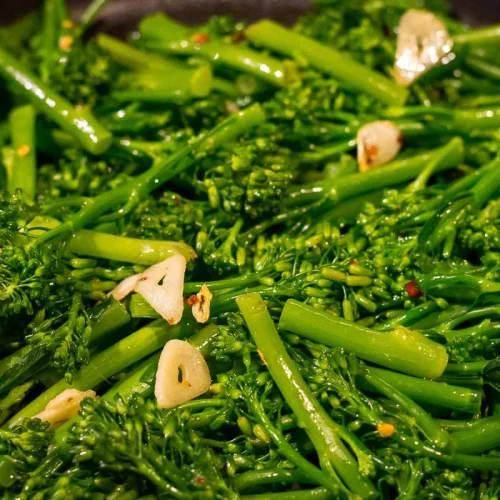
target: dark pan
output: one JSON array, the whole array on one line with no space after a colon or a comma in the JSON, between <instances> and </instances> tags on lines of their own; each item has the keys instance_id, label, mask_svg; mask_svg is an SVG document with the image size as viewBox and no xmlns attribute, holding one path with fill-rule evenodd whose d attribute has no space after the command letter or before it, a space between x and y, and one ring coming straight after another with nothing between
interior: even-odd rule
<instances>
[{"instance_id":1,"label":"dark pan","mask_svg":"<svg viewBox=\"0 0 500 500\"><path fill-rule=\"evenodd\" d=\"M102 12L100 20L100 29L118 34L127 32L135 27L139 19L147 13L163 10L182 21L192 23L200 22L211 15L232 13L239 18L252 19L263 17L270 17L283 22L290 22L300 14L307 11L311 2L307 0L111 0L107 8ZM500 22L500 0L453 0L453 6L457 17L464 22L472 26L478 26ZM6 23L28 12L41 4L41 0L0 0L1 15L0 23ZM88 3L88 0L68 0L76 19Z\"/></svg>"}]
</instances>

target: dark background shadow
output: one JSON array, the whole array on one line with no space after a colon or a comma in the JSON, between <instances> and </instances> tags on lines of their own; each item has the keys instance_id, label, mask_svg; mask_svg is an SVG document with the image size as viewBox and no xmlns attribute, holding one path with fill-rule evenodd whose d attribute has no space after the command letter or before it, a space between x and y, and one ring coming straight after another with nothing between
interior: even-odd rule
<instances>
[{"instance_id":1,"label":"dark background shadow","mask_svg":"<svg viewBox=\"0 0 500 500\"><path fill-rule=\"evenodd\" d=\"M285 22L290 22L310 7L310 0L112 0L101 15L100 28L109 31L117 33L127 31L136 26L137 22L144 14L162 10L183 21L193 23L201 22L211 15L218 14L232 13L239 18L252 19L263 17L270 17ZM476 26L500 22L500 0L454 0L453 4L455 13L459 19L468 24ZM0 20L2 24L7 23L40 5L41 0L0 0ZM90 1L87 0L68 0L76 19Z\"/></svg>"}]
</instances>

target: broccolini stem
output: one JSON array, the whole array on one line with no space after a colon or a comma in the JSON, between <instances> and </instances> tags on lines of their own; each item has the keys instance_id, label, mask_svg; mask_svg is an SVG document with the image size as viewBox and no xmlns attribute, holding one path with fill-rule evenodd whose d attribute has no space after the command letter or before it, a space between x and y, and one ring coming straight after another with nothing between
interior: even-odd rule
<instances>
[{"instance_id":1,"label":"broccolini stem","mask_svg":"<svg viewBox=\"0 0 500 500\"><path fill-rule=\"evenodd\" d=\"M90 4L86 9L81 17L77 32L80 36L84 34L87 30L97 19L100 13L105 6L108 2L108 0L93 0Z\"/></svg>"},{"instance_id":2,"label":"broccolini stem","mask_svg":"<svg viewBox=\"0 0 500 500\"><path fill-rule=\"evenodd\" d=\"M309 476L299 469L293 469L291 470L279 468L272 468L270 469L266 469L252 470L237 474L232 479L232 483L236 490L240 491L244 491L257 486L264 486L277 483L282 484L296 483L305 484L315 484Z\"/></svg>"},{"instance_id":3,"label":"broccolini stem","mask_svg":"<svg viewBox=\"0 0 500 500\"><path fill-rule=\"evenodd\" d=\"M327 488L316 488L314 489L295 491L290 491L279 493L266 493L251 495L242 495L240 500L334 500L338 498L338 495L333 495Z\"/></svg>"},{"instance_id":4,"label":"broccolini stem","mask_svg":"<svg viewBox=\"0 0 500 500\"><path fill-rule=\"evenodd\" d=\"M448 148L449 154L436 167L435 171L442 171L456 166L464 160L464 142L458 138L453 138L447 145L410 158L394 161L385 165L381 168L371 170L367 172L348 175L334 180L301 187L289 192L287 204L293 206L307 202L316 201L326 196L332 200L332 205L362 194L401 184L417 177L425 168L433 158L440 156L444 148Z\"/></svg>"},{"instance_id":5,"label":"broccolini stem","mask_svg":"<svg viewBox=\"0 0 500 500\"><path fill-rule=\"evenodd\" d=\"M479 294L500 291L500 284L483 278L460 273L449 275L427 275L417 280L417 285L420 290L425 293L431 293L435 296L440 296L455 297L462 300L475 300ZM464 293L468 290L471 293Z\"/></svg>"},{"instance_id":6,"label":"broccolini stem","mask_svg":"<svg viewBox=\"0 0 500 500\"><path fill-rule=\"evenodd\" d=\"M0 47L0 73L11 85L14 92L30 101L37 110L43 113L53 120L62 128L78 140L86 150L93 154L101 154L108 149L112 141L112 135L98 122L89 109L76 109L64 98L55 92L38 78L25 69L17 59Z\"/></svg>"},{"instance_id":7,"label":"broccolini stem","mask_svg":"<svg viewBox=\"0 0 500 500\"><path fill-rule=\"evenodd\" d=\"M433 445L439 448L446 448L449 442L449 436L447 432L439 427L439 426L428 413L411 399L398 390L396 387L383 378L378 376L376 372L369 368L365 367L360 374L375 390L393 401L415 420L416 423L423 433Z\"/></svg>"},{"instance_id":8,"label":"broccolini stem","mask_svg":"<svg viewBox=\"0 0 500 500\"><path fill-rule=\"evenodd\" d=\"M427 165L418 176L415 180L409 187L410 190L415 191L420 191L426 187L431 177L436 171L437 168L444 163L445 163L449 155L453 153L455 147L454 141L452 140L442 148L437 154L432 157Z\"/></svg>"},{"instance_id":9,"label":"broccolini stem","mask_svg":"<svg viewBox=\"0 0 500 500\"><path fill-rule=\"evenodd\" d=\"M482 44L485 42L490 42L496 40L500 38L500 25L492 25L487 27L470 30L460 34L454 36L454 42L461 45L466 44Z\"/></svg>"},{"instance_id":10,"label":"broccolini stem","mask_svg":"<svg viewBox=\"0 0 500 500\"><path fill-rule=\"evenodd\" d=\"M69 384L63 379L53 385L9 420L7 424L10 428L26 418L30 418L42 411L48 403L65 389L72 388L85 391L93 388L124 369L160 349L171 339L189 336L196 328L196 324L192 322L183 322L175 326L171 326L163 320L156 320L120 341L104 351L92 357L88 365L83 366L73 377L73 383Z\"/></svg>"},{"instance_id":11,"label":"broccolini stem","mask_svg":"<svg viewBox=\"0 0 500 500\"><path fill-rule=\"evenodd\" d=\"M395 389L416 402L422 404L428 404L443 408L447 408L461 412L476 413L480 410L482 397L481 392L472 389L450 385L446 383L439 382L412 377L392 371L371 367L370 371L379 378L390 385ZM375 385L363 383L363 378L361 378L360 383L363 388L369 390L380 391Z\"/></svg>"},{"instance_id":12,"label":"broccolini stem","mask_svg":"<svg viewBox=\"0 0 500 500\"><path fill-rule=\"evenodd\" d=\"M500 156L497 156L491 163L487 165L490 168L481 177L475 186L471 189L474 199L474 209L481 209L490 199L493 196L497 193L500 188Z\"/></svg>"},{"instance_id":13,"label":"broccolini stem","mask_svg":"<svg viewBox=\"0 0 500 500\"><path fill-rule=\"evenodd\" d=\"M62 31L63 21L67 19L67 10L64 0L45 0L43 7L43 12L42 16L43 24L43 29L41 39L42 42L40 50L41 59L40 66L40 73L43 81L48 82L52 66L57 62L56 56L59 52L58 44Z\"/></svg>"},{"instance_id":14,"label":"broccolini stem","mask_svg":"<svg viewBox=\"0 0 500 500\"><path fill-rule=\"evenodd\" d=\"M333 347L342 347L363 359L411 375L433 379L441 376L448 362L448 357L445 347L430 340L418 332L408 330L402 327L389 332L384 332L373 330L351 322L297 301L290 298L285 304L279 323L280 328L298 334L318 343Z\"/></svg>"},{"instance_id":15,"label":"broccolini stem","mask_svg":"<svg viewBox=\"0 0 500 500\"><path fill-rule=\"evenodd\" d=\"M96 222L101 215L124 204L128 204L128 207L133 207L152 191L176 176L190 166L195 160L197 152L215 148L232 140L263 121L265 117L260 105L254 105L242 111L231 116L211 130L167 158L159 159L150 169L114 190L88 200L81 210L59 226L40 236L37 241L38 245L54 238L64 236ZM127 205L121 212L127 211Z\"/></svg>"},{"instance_id":16,"label":"broccolini stem","mask_svg":"<svg viewBox=\"0 0 500 500\"><path fill-rule=\"evenodd\" d=\"M185 257L188 261L194 259L196 255L193 249L185 243L172 241L144 240L86 230L80 230L73 235L69 242L67 247L68 251L77 255L87 256L143 265L152 265L164 260L173 255L179 254Z\"/></svg>"},{"instance_id":17,"label":"broccolini stem","mask_svg":"<svg viewBox=\"0 0 500 500\"><path fill-rule=\"evenodd\" d=\"M136 71L155 68L160 69L170 70L178 68L182 64L178 61L174 61L163 57L153 53L149 53L139 50L124 42L107 34L101 33L96 37L97 44L103 49L109 53L113 60L129 69Z\"/></svg>"},{"instance_id":18,"label":"broccolini stem","mask_svg":"<svg viewBox=\"0 0 500 500\"><path fill-rule=\"evenodd\" d=\"M8 174L8 186L10 192L15 193L18 189L22 191L29 200L34 201L36 193L36 156L35 133L35 111L31 105L25 105L14 109L10 114L9 118L14 159L11 170Z\"/></svg>"},{"instance_id":19,"label":"broccolini stem","mask_svg":"<svg viewBox=\"0 0 500 500\"><path fill-rule=\"evenodd\" d=\"M154 16L154 24L150 18L141 23L140 29L144 37L144 46L151 50L172 54L202 57L216 64L222 64L251 74L275 86L285 86L296 78L295 70L293 63L287 63L261 52L256 51L240 44L234 45L217 40L209 39L203 43L198 43L190 39L189 35L194 32L192 28L184 27L185 33L182 26L165 16ZM180 27L180 33L173 32L170 28L174 25ZM175 38L177 34L180 38Z\"/></svg>"},{"instance_id":20,"label":"broccolini stem","mask_svg":"<svg viewBox=\"0 0 500 500\"><path fill-rule=\"evenodd\" d=\"M487 365L492 361L490 360L486 360L484 361L480 361L460 363L449 363L445 371L445 374L482 374Z\"/></svg>"},{"instance_id":21,"label":"broccolini stem","mask_svg":"<svg viewBox=\"0 0 500 500\"><path fill-rule=\"evenodd\" d=\"M339 491L338 477L334 478L338 481L332 481L332 476L325 471L318 468L301 455L286 439L280 431L272 424L256 394L252 393L246 395L246 400L249 408L258 419L260 424L264 427L267 433L277 447L278 451L312 480L317 484L322 485L327 488L333 493L338 495Z\"/></svg>"},{"instance_id":22,"label":"broccolini stem","mask_svg":"<svg viewBox=\"0 0 500 500\"><path fill-rule=\"evenodd\" d=\"M246 31L247 37L253 42L293 58L300 54L306 58L312 66L340 80L350 87L373 96L390 105L403 105L407 98L408 91L382 75L357 62L349 56L269 20L264 20L251 25Z\"/></svg>"},{"instance_id":23,"label":"broccolini stem","mask_svg":"<svg viewBox=\"0 0 500 500\"><path fill-rule=\"evenodd\" d=\"M479 57L475 56L470 56L465 59L465 65L474 72L493 80L500 81L500 67L494 64Z\"/></svg>"},{"instance_id":24,"label":"broccolini stem","mask_svg":"<svg viewBox=\"0 0 500 500\"><path fill-rule=\"evenodd\" d=\"M478 419L470 428L454 432L451 436L455 451L459 453L477 455L495 448L500 445L500 434L498 431L500 423L500 416L493 416L488 418Z\"/></svg>"},{"instance_id":25,"label":"broccolini stem","mask_svg":"<svg viewBox=\"0 0 500 500\"><path fill-rule=\"evenodd\" d=\"M339 425L332 421L323 408L315 398L280 339L273 321L260 294L250 294L237 299L238 306L242 312L251 334L264 359L271 374L282 394L311 440L318 454L321 467L330 474L333 479L340 477L349 490L363 498L372 498L376 496L376 491L372 484L361 475L358 465L339 437L338 429Z\"/></svg>"},{"instance_id":26,"label":"broccolini stem","mask_svg":"<svg viewBox=\"0 0 500 500\"><path fill-rule=\"evenodd\" d=\"M419 321L425 318L432 313L439 309L438 305L433 301L428 301L404 312L400 315L385 322L375 327L375 329L382 331L387 331L392 330L399 325L408 327L413 325Z\"/></svg>"},{"instance_id":27,"label":"broccolini stem","mask_svg":"<svg viewBox=\"0 0 500 500\"><path fill-rule=\"evenodd\" d=\"M423 456L427 456L445 464L460 468L468 468L476 470L491 471L500 469L500 457L494 456L479 456L456 453L447 454L425 445L419 442L413 437L406 436L397 433L393 436L404 446Z\"/></svg>"}]
</instances>

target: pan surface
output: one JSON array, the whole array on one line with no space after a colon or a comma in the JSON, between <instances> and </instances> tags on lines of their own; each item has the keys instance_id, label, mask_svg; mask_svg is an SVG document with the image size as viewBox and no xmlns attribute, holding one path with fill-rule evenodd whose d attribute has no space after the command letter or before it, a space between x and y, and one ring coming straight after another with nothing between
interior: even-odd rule
<instances>
[{"instance_id":1,"label":"pan surface","mask_svg":"<svg viewBox=\"0 0 500 500\"><path fill-rule=\"evenodd\" d=\"M196 23L202 21L211 15L232 13L239 18L252 19L264 17L270 17L283 22L291 22L299 15L307 11L311 4L310 0L110 0L109 4L101 15L100 29L116 33L124 33L134 28L141 17L148 13L162 10L185 22ZM464 22L472 26L478 26L500 22L500 0L454 0L452 4L457 17ZM35 8L41 4L41 0L0 0L0 5L2 12L0 19L1 24L8 23ZM89 0L68 0L76 19L84 9Z\"/></svg>"}]
</instances>

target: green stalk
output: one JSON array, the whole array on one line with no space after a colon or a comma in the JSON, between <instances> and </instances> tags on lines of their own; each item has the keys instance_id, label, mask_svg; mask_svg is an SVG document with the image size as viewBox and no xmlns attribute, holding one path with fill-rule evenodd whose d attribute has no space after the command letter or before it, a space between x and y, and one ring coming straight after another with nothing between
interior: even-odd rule
<instances>
[{"instance_id":1,"label":"green stalk","mask_svg":"<svg viewBox=\"0 0 500 500\"><path fill-rule=\"evenodd\" d=\"M490 62L485 60L478 57L466 57L465 62L466 66L470 69L482 76L489 78L493 80L500 81L500 67Z\"/></svg>"},{"instance_id":2,"label":"green stalk","mask_svg":"<svg viewBox=\"0 0 500 500\"><path fill-rule=\"evenodd\" d=\"M447 454L430 447L426 446L419 442L413 437L405 436L396 432L394 436L403 446L423 456L426 456L440 462L459 468L469 468L474 470L493 471L500 469L500 457L496 456L479 456L456 453Z\"/></svg>"},{"instance_id":3,"label":"green stalk","mask_svg":"<svg viewBox=\"0 0 500 500\"><path fill-rule=\"evenodd\" d=\"M493 25L468 31L454 36L454 42L461 45L468 44L481 44L486 43L497 40L500 40L500 25Z\"/></svg>"},{"instance_id":4,"label":"green stalk","mask_svg":"<svg viewBox=\"0 0 500 500\"><path fill-rule=\"evenodd\" d=\"M263 357L274 380L292 410L297 417L301 427L306 431L318 454L320 465L335 480L338 476L345 484L348 489L361 498L374 498L377 494L372 484L361 475L358 465L341 440L337 431L338 424L331 420L327 413L316 399L300 373L299 369L288 354L284 345L280 339L273 321L260 294L249 294L237 299L237 303L243 315L252 336Z\"/></svg>"},{"instance_id":5,"label":"green stalk","mask_svg":"<svg viewBox=\"0 0 500 500\"><path fill-rule=\"evenodd\" d=\"M0 73L8 82L15 93L31 102L35 109L54 121L64 130L78 140L87 151L96 155L104 153L112 143L112 136L98 121L87 108L76 109L66 99L55 92L38 78L25 69L17 59L4 50L0 48Z\"/></svg>"},{"instance_id":6,"label":"green stalk","mask_svg":"<svg viewBox=\"0 0 500 500\"><path fill-rule=\"evenodd\" d=\"M458 138L453 138L447 145L412 157L391 162L379 168L366 172L347 175L331 181L322 182L303 187L290 192L286 201L287 205L296 206L294 205L317 201L326 196L330 198L333 205L356 196L405 183L415 178L423 171L433 158L440 157L441 161L436 165L435 172L442 171L459 165L464 159L464 142ZM445 147L449 153L444 159L441 155Z\"/></svg>"},{"instance_id":7,"label":"green stalk","mask_svg":"<svg viewBox=\"0 0 500 500\"><path fill-rule=\"evenodd\" d=\"M134 71L126 81L130 81L131 89L114 92L112 96L121 101L172 102L182 101L190 97L204 97L209 94L212 84L212 73L210 65L206 64L196 67L188 67L179 61L164 58L155 54L138 50L123 42L108 35L100 34L97 39L98 43L104 50L108 51L113 59L124 66Z\"/></svg>"},{"instance_id":8,"label":"green stalk","mask_svg":"<svg viewBox=\"0 0 500 500\"><path fill-rule=\"evenodd\" d=\"M105 7L109 0L93 0L90 4L85 10L82 16L78 27L77 32L80 36L84 34L87 30L97 19L103 8Z\"/></svg>"},{"instance_id":9,"label":"green stalk","mask_svg":"<svg viewBox=\"0 0 500 500\"><path fill-rule=\"evenodd\" d=\"M237 491L242 491L261 486L265 486L273 484L288 484L292 483L309 484L314 484L309 476L299 469L291 469L274 468L268 469L251 470L237 474L232 479L232 484Z\"/></svg>"},{"instance_id":10,"label":"green stalk","mask_svg":"<svg viewBox=\"0 0 500 500\"><path fill-rule=\"evenodd\" d=\"M96 38L97 44L104 50L108 52L114 61L131 70L138 71L148 69L159 68L167 70L178 67L181 63L177 61L170 60L156 54L139 50L128 44L116 38L104 33L99 33Z\"/></svg>"},{"instance_id":11,"label":"green stalk","mask_svg":"<svg viewBox=\"0 0 500 500\"><path fill-rule=\"evenodd\" d=\"M242 495L240 500L333 500L339 498L337 495L333 495L327 488L316 488L315 489L296 491L290 491L279 493L265 493L253 495Z\"/></svg>"},{"instance_id":12,"label":"green stalk","mask_svg":"<svg viewBox=\"0 0 500 500\"><path fill-rule=\"evenodd\" d=\"M408 91L382 75L357 62L348 55L339 52L316 41L291 30L269 20L264 20L251 25L246 31L247 37L253 42L293 58L301 55L314 67L340 80L349 87L368 94L389 105L403 105L408 96Z\"/></svg>"},{"instance_id":13,"label":"green stalk","mask_svg":"<svg viewBox=\"0 0 500 500\"><path fill-rule=\"evenodd\" d=\"M191 40L191 35L195 33L195 29L183 26L164 15L158 15L145 19L140 26L140 30L144 38L144 46L149 49L170 54L201 57L215 64L222 64L253 75L273 85L282 87L287 85L296 78L294 66L261 52L256 51L241 44L235 45L218 40L210 39L205 43L197 43Z\"/></svg>"},{"instance_id":14,"label":"green stalk","mask_svg":"<svg viewBox=\"0 0 500 500\"><path fill-rule=\"evenodd\" d=\"M453 118L454 124L467 130L477 129L478 130L497 129L500 125L500 108L496 107L490 107L492 108L468 109L455 109L453 112Z\"/></svg>"},{"instance_id":15,"label":"green stalk","mask_svg":"<svg viewBox=\"0 0 500 500\"><path fill-rule=\"evenodd\" d=\"M424 169L418 176L409 188L410 190L415 191L420 191L426 187L432 175L434 175L439 166L446 162L448 157L453 154L456 146L453 140L447 144L437 153L432 157L427 165Z\"/></svg>"},{"instance_id":16,"label":"green stalk","mask_svg":"<svg viewBox=\"0 0 500 500\"><path fill-rule=\"evenodd\" d=\"M412 377L387 370L371 367L370 371L379 378L393 387L398 391L420 404L429 405L470 413L476 413L480 410L482 401L482 395L480 391L439 382ZM361 388L379 393L381 392L376 386L369 383L364 383L364 379L360 378Z\"/></svg>"},{"instance_id":17,"label":"green stalk","mask_svg":"<svg viewBox=\"0 0 500 500\"><path fill-rule=\"evenodd\" d=\"M342 347L363 359L401 372L420 377L433 379L441 376L448 362L446 348L428 339L417 331L412 331L402 327L391 331L384 332L370 329L334 316L327 312L321 311L303 303L290 299L286 303L283 309L279 324L280 329L289 331L307 338L315 342L332 347Z\"/></svg>"},{"instance_id":18,"label":"green stalk","mask_svg":"<svg viewBox=\"0 0 500 500\"><path fill-rule=\"evenodd\" d=\"M68 244L67 249L69 252L78 255L105 259L142 265L151 265L164 260L173 255L179 254L184 256L188 261L194 259L196 255L193 249L185 243L172 241L144 240L114 235L87 230L80 230L73 235Z\"/></svg>"},{"instance_id":19,"label":"green stalk","mask_svg":"<svg viewBox=\"0 0 500 500\"><path fill-rule=\"evenodd\" d=\"M439 427L439 426L428 413L411 399L397 389L394 385L390 384L387 380L377 375L375 371L365 367L362 371L362 376L370 386L372 386L378 392L394 402L410 416L414 419L416 424L433 445L439 448L446 448L449 442L449 437L448 433Z\"/></svg>"},{"instance_id":20,"label":"green stalk","mask_svg":"<svg viewBox=\"0 0 500 500\"><path fill-rule=\"evenodd\" d=\"M56 56L59 52L58 42L62 32L62 23L66 17L62 17L63 11L61 7L61 0L45 0L43 4L43 12L42 16L43 28L41 39L42 42L40 50L41 59L40 66L41 79L46 83L49 79L51 70L56 61Z\"/></svg>"},{"instance_id":21,"label":"green stalk","mask_svg":"<svg viewBox=\"0 0 500 500\"><path fill-rule=\"evenodd\" d=\"M445 374L482 374L487 365L492 361L490 360L481 361L460 363L449 363L445 371Z\"/></svg>"},{"instance_id":22,"label":"green stalk","mask_svg":"<svg viewBox=\"0 0 500 500\"><path fill-rule=\"evenodd\" d=\"M31 105L25 105L14 109L9 116L12 146L14 149L14 159L12 167L9 171L9 177L8 181L9 191L13 193L21 189L28 199L32 201L35 199L36 191L36 156L35 133L35 121L36 117L34 109Z\"/></svg>"},{"instance_id":23,"label":"green stalk","mask_svg":"<svg viewBox=\"0 0 500 500\"><path fill-rule=\"evenodd\" d=\"M458 453L477 455L493 449L500 446L500 434L499 430L500 424L500 416L495 416L475 421L474 425L467 429L461 430L452 434L452 441L455 446L455 451Z\"/></svg>"},{"instance_id":24,"label":"green stalk","mask_svg":"<svg viewBox=\"0 0 500 500\"><path fill-rule=\"evenodd\" d=\"M128 203L128 207L133 207L143 199L152 191L176 176L194 163L198 152L216 148L231 141L251 128L264 121L265 117L260 105L254 105L244 110L234 114L218 125L169 157L157 160L149 170L125 183L112 191L104 193L87 201L82 209L59 226L39 237L37 243L42 243L54 238L63 236L76 231L90 224L95 224L99 217L111 210ZM127 211L127 206L122 210ZM123 211L117 215L125 213Z\"/></svg>"},{"instance_id":25,"label":"green stalk","mask_svg":"<svg viewBox=\"0 0 500 500\"><path fill-rule=\"evenodd\" d=\"M500 284L483 278L461 273L447 275L425 275L417 280L417 285L420 290L425 293L432 293L433 296L439 296L454 297L464 300L475 300L481 294L500 291Z\"/></svg>"},{"instance_id":26,"label":"green stalk","mask_svg":"<svg viewBox=\"0 0 500 500\"><path fill-rule=\"evenodd\" d=\"M8 421L7 426L11 427L19 423L25 418L31 418L42 411L50 401L66 389L73 388L84 391L94 388L114 375L162 348L171 339L187 336L195 330L196 324L189 322L184 322L171 327L165 320L156 320L120 341L104 351L92 357L88 365L83 366L74 376L72 384L69 384L63 379L58 382L48 389L24 408Z\"/></svg>"}]
</instances>

